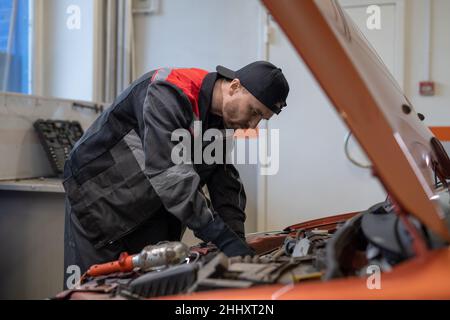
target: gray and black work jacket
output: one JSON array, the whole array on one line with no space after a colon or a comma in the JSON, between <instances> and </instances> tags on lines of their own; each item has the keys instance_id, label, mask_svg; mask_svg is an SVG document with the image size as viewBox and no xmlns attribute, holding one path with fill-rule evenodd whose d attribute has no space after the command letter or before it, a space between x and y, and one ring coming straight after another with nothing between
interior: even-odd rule
<instances>
[{"instance_id":1,"label":"gray and black work jacket","mask_svg":"<svg viewBox=\"0 0 450 320\"><path fill-rule=\"evenodd\" d=\"M218 74L198 69L160 69L146 74L136 81L115 99L113 103L93 124L76 144L65 164L64 185L71 207L89 239L97 249L114 242L134 230L162 208L177 217L182 224L193 230L199 230L211 220L214 214L218 214L240 237L244 237L246 195L237 171L232 164L174 164L171 158L172 150L178 142L171 140L173 130L184 128L190 131L195 120L202 120L202 130L210 128L223 128L223 119L210 113L213 90ZM205 196L202 189L206 183L211 202Z\"/></svg>"}]
</instances>

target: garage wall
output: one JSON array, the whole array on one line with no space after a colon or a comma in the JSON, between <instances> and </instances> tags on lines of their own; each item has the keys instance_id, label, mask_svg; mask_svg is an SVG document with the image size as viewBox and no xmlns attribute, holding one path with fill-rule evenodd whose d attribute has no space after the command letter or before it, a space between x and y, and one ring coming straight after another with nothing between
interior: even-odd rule
<instances>
[{"instance_id":1,"label":"garage wall","mask_svg":"<svg viewBox=\"0 0 450 320\"><path fill-rule=\"evenodd\" d=\"M450 126L450 35L450 20L448 16L450 12L450 1L446 0L432 0L431 71L432 79L437 83L437 95L434 97L423 97L418 94L420 80L425 80L423 74L423 70L425 58L425 51L424 49L425 37L424 33L426 20L424 15L426 2L423 0L406 0L406 35L405 50L406 54L405 59L405 90L407 95L417 110L426 116L426 124L430 126Z\"/></svg>"},{"instance_id":2,"label":"garage wall","mask_svg":"<svg viewBox=\"0 0 450 320\"><path fill-rule=\"evenodd\" d=\"M217 64L222 64L232 68L236 68L253 61L258 57L259 45L259 20L260 6L257 0L242 1L238 0L162 0L159 14L151 15L135 15L136 50L137 70L142 73L161 66L188 67L196 66L214 71Z\"/></svg>"},{"instance_id":3,"label":"garage wall","mask_svg":"<svg viewBox=\"0 0 450 320\"><path fill-rule=\"evenodd\" d=\"M258 24L258 10L260 6L258 1L191 0L187 1L161 0L162 8L161 14L154 16L136 16L137 38L137 68L140 73L159 65L173 65L175 60L179 66L199 65L208 68L213 68L217 60L232 67L237 66L256 57L259 51ZM86 0L35 0L35 6L43 15L39 18L42 28L37 40L42 52L37 63L42 74L37 79L42 89L35 93L65 98L89 100L94 96L94 23L97 18L94 14L94 1ZM450 38L448 34L450 27L450 21L447 16L450 11L450 0L432 0L432 30L431 69L433 78L437 83L437 97L421 97L418 93L418 82L423 79L424 47L424 7L427 0L406 0L405 5L405 91L417 109L428 115L427 124L434 125L447 125L450 112L450 60L447 55L450 50ZM66 24L68 15L66 11L70 5L78 5L81 10L82 25L80 30L68 30Z\"/></svg>"},{"instance_id":4,"label":"garage wall","mask_svg":"<svg viewBox=\"0 0 450 320\"><path fill-rule=\"evenodd\" d=\"M38 92L32 92L40 95L70 99L93 100L94 80L94 1L90 0L36 0L36 9L40 11L42 15L38 21L42 29L37 40L37 49L42 51L36 63L39 73L36 80L40 82L37 84ZM77 6L80 10L80 16L81 20L80 29L68 29L66 20L71 16L67 12L68 6Z\"/></svg>"}]
</instances>

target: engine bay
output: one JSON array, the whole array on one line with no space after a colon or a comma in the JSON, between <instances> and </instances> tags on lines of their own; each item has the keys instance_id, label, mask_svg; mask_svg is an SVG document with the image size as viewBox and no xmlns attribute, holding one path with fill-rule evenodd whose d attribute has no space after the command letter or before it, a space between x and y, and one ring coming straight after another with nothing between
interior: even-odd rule
<instances>
[{"instance_id":1,"label":"engine bay","mask_svg":"<svg viewBox=\"0 0 450 320\"><path fill-rule=\"evenodd\" d=\"M370 207L367 211L318 220L292 226L280 232L260 233L247 236L247 241L255 250L256 256L236 257L228 258L213 245L203 243L187 249L185 259L176 259L170 248L181 248L182 243L162 243L147 248L144 258L151 259L150 250L157 249L154 253L157 259L170 258L158 268L136 268L131 272L124 272L92 277L84 277L76 288L59 294L55 299L146 299L224 289L243 289L262 285L279 284L287 285L313 281L326 281L348 277L367 277L369 268L375 266L383 272L390 272L396 265L415 257L414 239L408 231L408 224L413 227L424 241L429 249L445 247L446 243L429 231L416 219L410 216L403 220L395 211L395 206L388 200ZM447 191L442 191L439 196L446 213L446 221L449 226L450 199Z\"/></svg>"}]
</instances>

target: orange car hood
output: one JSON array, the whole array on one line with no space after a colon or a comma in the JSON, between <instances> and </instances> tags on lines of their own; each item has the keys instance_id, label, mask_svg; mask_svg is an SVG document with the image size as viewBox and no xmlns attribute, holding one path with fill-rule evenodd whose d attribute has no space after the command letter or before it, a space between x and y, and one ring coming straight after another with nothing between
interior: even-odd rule
<instances>
[{"instance_id":1,"label":"orange car hood","mask_svg":"<svg viewBox=\"0 0 450 320\"><path fill-rule=\"evenodd\" d=\"M373 164L374 171L386 189L404 211L415 216L443 239L450 240L450 235L444 219L444 215L436 199L432 162L436 160L430 144L433 134L420 120L410 103L385 66L350 19L335 0L262 0L310 69L340 115L351 130Z\"/></svg>"}]
</instances>

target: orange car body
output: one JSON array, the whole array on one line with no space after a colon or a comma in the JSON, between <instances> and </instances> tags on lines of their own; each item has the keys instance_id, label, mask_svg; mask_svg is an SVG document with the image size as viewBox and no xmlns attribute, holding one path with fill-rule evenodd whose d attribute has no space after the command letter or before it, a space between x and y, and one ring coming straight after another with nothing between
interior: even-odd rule
<instances>
[{"instance_id":1,"label":"orange car body","mask_svg":"<svg viewBox=\"0 0 450 320\"><path fill-rule=\"evenodd\" d=\"M394 267L392 271L381 275L381 289L369 289L367 285L369 278L353 277L334 280L326 282L318 281L300 283L293 285L282 285L278 284L244 289L220 290L161 298L164 299L187 300L300 300L328 300L332 299L357 300L386 299L393 300L416 299L450 299L450 248L427 252L421 256ZM337 224L344 222L356 214L352 213L310 221L290 227L294 229L312 229L331 230L335 228ZM258 237L256 245L250 238L248 242L259 251L265 251L270 247L275 248L281 243L273 240L278 236L268 236L266 237Z\"/></svg>"}]
</instances>

